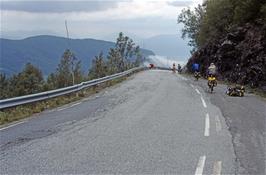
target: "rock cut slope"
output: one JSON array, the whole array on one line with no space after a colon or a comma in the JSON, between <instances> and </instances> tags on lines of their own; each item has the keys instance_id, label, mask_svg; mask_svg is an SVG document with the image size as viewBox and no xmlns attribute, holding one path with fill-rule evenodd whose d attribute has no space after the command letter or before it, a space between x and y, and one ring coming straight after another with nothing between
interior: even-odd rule
<instances>
[{"instance_id":1,"label":"rock cut slope","mask_svg":"<svg viewBox=\"0 0 266 175\"><path fill-rule=\"evenodd\" d=\"M266 27L262 25L256 25L248 23L243 26L235 28L224 37L215 43L211 42L207 44L196 52L193 55L188 62L187 66L191 71L191 66L194 62L198 62L202 65L201 69L201 73L204 75L207 68L212 61L218 66L218 71L220 78L233 82L248 85L252 87L260 87L266 90Z\"/></svg>"}]
</instances>

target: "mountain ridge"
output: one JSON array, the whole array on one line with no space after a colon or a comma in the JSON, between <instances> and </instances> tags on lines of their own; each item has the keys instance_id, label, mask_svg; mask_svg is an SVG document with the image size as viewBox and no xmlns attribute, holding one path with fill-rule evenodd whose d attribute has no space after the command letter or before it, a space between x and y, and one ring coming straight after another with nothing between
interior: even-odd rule
<instances>
[{"instance_id":1,"label":"mountain ridge","mask_svg":"<svg viewBox=\"0 0 266 175\"><path fill-rule=\"evenodd\" d=\"M12 39L0 38L0 43L1 47L0 54L1 52L0 63L0 72L10 75L20 72L23 68L25 64L29 62L38 67L42 72L44 76L46 76L51 73L55 71L58 64L64 51L68 48L74 53L79 60L81 60L82 66L82 71L86 73L90 67L92 59L101 52L103 52L105 56L108 54L109 50L115 46L114 42L107 41L96 39L89 38L79 39L68 39L64 37L59 36L47 35L37 35L18 40ZM145 49L141 49L143 56L154 55L152 51Z\"/></svg>"}]
</instances>

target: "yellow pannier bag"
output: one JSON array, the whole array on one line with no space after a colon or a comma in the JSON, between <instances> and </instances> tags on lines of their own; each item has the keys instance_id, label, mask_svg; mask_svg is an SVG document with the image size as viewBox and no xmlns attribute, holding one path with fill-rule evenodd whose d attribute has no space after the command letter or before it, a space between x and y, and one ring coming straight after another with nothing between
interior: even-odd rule
<instances>
[{"instance_id":1,"label":"yellow pannier bag","mask_svg":"<svg viewBox=\"0 0 266 175\"><path fill-rule=\"evenodd\" d=\"M208 81L213 81L217 79L214 77L208 77Z\"/></svg>"}]
</instances>

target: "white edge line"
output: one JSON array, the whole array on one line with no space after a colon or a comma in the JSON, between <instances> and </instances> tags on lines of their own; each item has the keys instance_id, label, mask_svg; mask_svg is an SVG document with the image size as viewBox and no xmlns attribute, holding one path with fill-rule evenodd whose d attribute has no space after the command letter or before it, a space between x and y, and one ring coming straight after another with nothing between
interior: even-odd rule
<instances>
[{"instance_id":1,"label":"white edge line","mask_svg":"<svg viewBox=\"0 0 266 175\"><path fill-rule=\"evenodd\" d=\"M218 161L214 163L213 171L213 175L220 175L221 173L222 166L222 162L220 161Z\"/></svg>"},{"instance_id":2,"label":"white edge line","mask_svg":"<svg viewBox=\"0 0 266 175\"><path fill-rule=\"evenodd\" d=\"M81 104L81 102L77 102L79 103L71 104L73 105L69 106L62 108L61 108L56 111L61 111L75 106Z\"/></svg>"},{"instance_id":3,"label":"white edge line","mask_svg":"<svg viewBox=\"0 0 266 175\"><path fill-rule=\"evenodd\" d=\"M194 88L194 85L192 84L189 85L193 88Z\"/></svg>"},{"instance_id":4,"label":"white edge line","mask_svg":"<svg viewBox=\"0 0 266 175\"><path fill-rule=\"evenodd\" d=\"M206 137L210 135L209 133L210 127L210 122L209 115L207 112L205 120L205 129L204 136L206 136Z\"/></svg>"},{"instance_id":5,"label":"white edge line","mask_svg":"<svg viewBox=\"0 0 266 175\"><path fill-rule=\"evenodd\" d=\"M9 128L20 124L25 123L25 121L21 121L23 122L19 122L8 126L0 129L0 131L4 130Z\"/></svg>"},{"instance_id":6,"label":"white edge line","mask_svg":"<svg viewBox=\"0 0 266 175\"><path fill-rule=\"evenodd\" d=\"M205 156L201 156L197 165L196 172L195 170L195 175L202 175L203 174L203 170L205 165L206 156L204 155Z\"/></svg>"},{"instance_id":7,"label":"white edge line","mask_svg":"<svg viewBox=\"0 0 266 175\"><path fill-rule=\"evenodd\" d=\"M63 107L65 108L61 108L56 111L61 111L69 108L71 107Z\"/></svg>"},{"instance_id":8,"label":"white edge line","mask_svg":"<svg viewBox=\"0 0 266 175\"><path fill-rule=\"evenodd\" d=\"M45 111L43 112L50 113L57 111L55 110L57 109L53 109L51 110Z\"/></svg>"},{"instance_id":9,"label":"white edge line","mask_svg":"<svg viewBox=\"0 0 266 175\"><path fill-rule=\"evenodd\" d=\"M71 107L73 107L77 105L81 104L81 102L77 102L79 103L76 103L70 106Z\"/></svg>"},{"instance_id":10,"label":"white edge line","mask_svg":"<svg viewBox=\"0 0 266 175\"><path fill-rule=\"evenodd\" d=\"M201 100L204 107L207 108L206 102L205 101L201 95Z\"/></svg>"}]
</instances>

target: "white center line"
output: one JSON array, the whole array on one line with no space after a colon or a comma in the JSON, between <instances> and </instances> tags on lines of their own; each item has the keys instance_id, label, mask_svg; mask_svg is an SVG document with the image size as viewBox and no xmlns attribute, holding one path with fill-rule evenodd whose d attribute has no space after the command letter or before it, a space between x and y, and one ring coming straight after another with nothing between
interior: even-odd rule
<instances>
[{"instance_id":1,"label":"white center line","mask_svg":"<svg viewBox=\"0 0 266 175\"><path fill-rule=\"evenodd\" d=\"M21 121L23 122L19 122L8 126L0 129L0 131L4 130L11 127L24 123L26 121Z\"/></svg>"},{"instance_id":2,"label":"white center line","mask_svg":"<svg viewBox=\"0 0 266 175\"><path fill-rule=\"evenodd\" d=\"M221 123L218 115L215 116L216 130L217 132L221 131Z\"/></svg>"},{"instance_id":3,"label":"white center line","mask_svg":"<svg viewBox=\"0 0 266 175\"><path fill-rule=\"evenodd\" d=\"M202 175L203 174L203 170L205 165L206 156L204 155L205 156L201 156L198 163L195 173L195 175Z\"/></svg>"},{"instance_id":4,"label":"white center line","mask_svg":"<svg viewBox=\"0 0 266 175\"><path fill-rule=\"evenodd\" d=\"M221 173L222 166L222 162L220 161L218 161L214 163L213 171L213 175L220 175Z\"/></svg>"},{"instance_id":5,"label":"white center line","mask_svg":"<svg viewBox=\"0 0 266 175\"><path fill-rule=\"evenodd\" d=\"M201 100L204 107L207 108L206 102L205 101L201 95Z\"/></svg>"},{"instance_id":6,"label":"white center line","mask_svg":"<svg viewBox=\"0 0 266 175\"><path fill-rule=\"evenodd\" d=\"M192 84L189 85L193 88L194 88L194 85Z\"/></svg>"},{"instance_id":7,"label":"white center line","mask_svg":"<svg viewBox=\"0 0 266 175\"><path fill-rule=\"evenodd\" d=\"M207 112L205 120L205 129L204 136L209 136L210 122L209 115Z\"/></svg>"},{"instance_id":8,"label":"white center line","mask_svg":"<svg viewBox=\"0 0 266 175\"><path fill-rule=\"evenodd\" d=\"M196 88L195 91L199 94L201 94L199 90Z\"/></svg>"}]
</instances>

